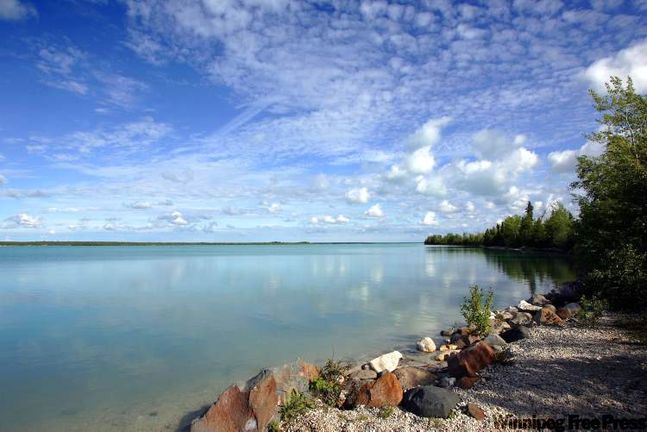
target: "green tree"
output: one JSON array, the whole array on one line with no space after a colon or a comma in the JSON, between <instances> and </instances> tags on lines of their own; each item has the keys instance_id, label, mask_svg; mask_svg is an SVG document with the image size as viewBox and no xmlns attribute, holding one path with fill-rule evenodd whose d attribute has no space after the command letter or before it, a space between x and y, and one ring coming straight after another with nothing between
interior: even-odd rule
<instances>
[{"instance_id":1,"label":"green tree","mask_svg":"<svg viewBox=\"0 0 647 432\"><path fill-rule=\"evenodd\" d=\"M574 241L574 219L571 213L560 203L558 203L545 223L545 230L547 234L548 241L551 247L567 250L572 248Z\"/></svg>"},{"instance_id":2,"label":"green tree","mask_svg":"<svg viewBox=\"0 0 647 432\"><path fill-rule=\"evenodd\" d=\"M606 87L606 95L590 91L596 110L603 115L598 120L602 127L599 131L588 136L589 140L604 147L604 153L598 157L579 156L577 169L578 179L572 186L577 194L580 207L576 252L577 262L583 275L584 287L591 294L598 294L607 300L612 307L647 310L647 100L647 96L636 93L630 78L624 86L621 79L612 77Z\"/></svg>"},{"instance_id":3,"label":"green tree","mask_svg":"<svg viewBox=\"0 0 647 432\"><path fill-rule=\"evenodd\" d=\"M532 244L533 230L533 212L534 208L529 200L524 215L522 218L520 226L519 239L520 243L524 246L528 246Z\"/></svg>"},{"instance_id":4,"label":"green tree","mask_svg":"<svg viewBox=\"0 0 647 432\"><path fill-rule=\"evenodd\" d=\"M518 215L506 217L501 224L501 234L503 238L503 242L506 247L517 247L521 245L520 238L520 232L522 217Z\"/></svg>"}]
</instances>

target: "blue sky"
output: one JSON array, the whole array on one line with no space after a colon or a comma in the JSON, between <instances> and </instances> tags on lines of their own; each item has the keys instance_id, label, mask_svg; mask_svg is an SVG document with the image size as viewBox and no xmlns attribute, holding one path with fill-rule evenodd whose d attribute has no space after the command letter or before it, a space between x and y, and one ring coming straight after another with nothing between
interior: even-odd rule
<instances>
[{"instance_id":1,"label":"blue sky","mask_svg":"<svg viewBox=\"0 0 647 432\"><path fill-rule=\"evenodd\" d=\"M631 76L640 92L647 90L647 2L636 0L562 2L558 0L384 2L275 0L69 0L53 1L0 0L0 239L85 240L238 241L304 240L315 241L421 240L429 233L481 230L509 214L520 212L530 198L541 214L559 199L572 207L568 184L573 180L576 156L601 152L584 135L598 128L587 88L601 89L610 75Z\"/></svg>"}]
</instances>

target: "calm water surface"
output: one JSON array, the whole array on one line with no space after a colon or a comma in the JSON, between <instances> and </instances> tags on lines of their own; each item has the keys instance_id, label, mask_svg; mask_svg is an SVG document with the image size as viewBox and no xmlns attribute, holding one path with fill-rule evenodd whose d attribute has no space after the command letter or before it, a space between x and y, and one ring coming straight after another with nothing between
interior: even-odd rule
<instances>
[{"instance_id":1,"label":"calm water surface","mask_svg":"<svg viewBox=\"0 0 647 432\"><path fill-rule=\"evenodd\" d=\"M416 337L433 334L460 319L459 305L470 283L494 288L498 307L526 298L531 291L543 292L574 275L565 258L500 251L426 246L413 244L321 245L172 246L142 247L0 247L0 431L136 431L175 430L182 416L213 400L226 385L253 375L258 369L303 358L314 362L329 357L360 357L410 344Z\"/></svg>"}]
</instances>

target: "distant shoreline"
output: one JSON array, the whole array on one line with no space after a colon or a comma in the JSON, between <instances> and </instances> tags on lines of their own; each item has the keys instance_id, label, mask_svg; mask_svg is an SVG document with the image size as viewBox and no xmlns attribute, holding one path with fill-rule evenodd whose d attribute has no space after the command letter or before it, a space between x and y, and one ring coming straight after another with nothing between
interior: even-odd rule
<instances>
[{"instance_id":1,"label":"distant shoreline","mask_svg":"<svg viewBox=\"0 0 647 432\"><path fill-rule=\"evenodd\" d=\"M320 242L310 242L306 241L292 242L281 242L277 241L267 242L132 242L110 241L0 241L0 247L7 246L90 246L234 246L257 245L332 245L355 244L416 244L420 242Z\"/></svg>"}]
</instances>

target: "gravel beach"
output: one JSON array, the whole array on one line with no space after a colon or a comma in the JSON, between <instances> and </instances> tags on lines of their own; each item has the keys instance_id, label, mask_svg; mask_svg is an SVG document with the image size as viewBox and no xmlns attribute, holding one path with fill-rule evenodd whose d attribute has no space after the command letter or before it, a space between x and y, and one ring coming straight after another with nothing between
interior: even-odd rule
<instances>
[{"instance_id":1,"label":"gravel beach","mask_svg":"<svg viewBox=\"0 0 647 432\"><path fill-rule=\"evenodd\" d=\"M512 365L496 365L481 372L482 379L470 390L453 389L462 398L457 410L447 419L435 419L421 418L397 408L391 410L361 407L350 412L321 406L282 426L282 430L322 432L343 431L470 431L513 430L495 420L511 416L515 418L565 419L570 415L578 415L582 418L602 418L605 414L621 418L647 418L647 346L638 342L628 333L614 325L623 316L606 314L595 328L574 327L570 322L565 328L545 326L531 328L531 338L510 344L515 359ZM467 413L467 403L473 403L482 408L486 415L484 420L478 421Z\"/></svg>"}]
</instances>

